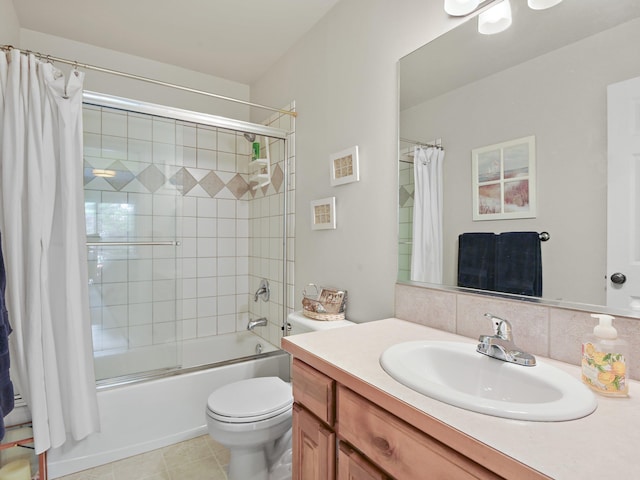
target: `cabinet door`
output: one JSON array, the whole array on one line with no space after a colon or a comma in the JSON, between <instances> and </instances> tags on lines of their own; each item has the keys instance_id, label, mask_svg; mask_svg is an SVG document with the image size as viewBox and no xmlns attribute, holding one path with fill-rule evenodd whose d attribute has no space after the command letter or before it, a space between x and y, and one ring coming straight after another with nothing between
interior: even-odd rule
<instances>
[{"instance_id":1,"label":"cabinet door","mask_svg":"<svg viewBox=\"0 0 640 480\"><path fill-rule=\"evenodd\" d=\"M340 441L338 457L338 469L337 480L390 480L390 478L371 464L363 457L346 444Z\"/></svg>"},{"instance_id":2,"label":"cabinet door","mask_svg":"<svg viewBox=\"0 0 640 480\"><path fill-rule=\"evenodd\" d=\"M335 445L335 433L329 429L326 425L298 404L293 405L293 451L292 480L335 480L335 460L336 456Z\"/></svg>"}]
</instances>

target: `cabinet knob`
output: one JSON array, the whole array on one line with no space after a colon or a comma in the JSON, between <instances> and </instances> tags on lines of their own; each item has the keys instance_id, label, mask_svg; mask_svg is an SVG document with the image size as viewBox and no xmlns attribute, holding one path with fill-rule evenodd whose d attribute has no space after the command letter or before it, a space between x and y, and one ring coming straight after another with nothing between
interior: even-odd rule
<instances>
[{"instance_id":1,"label":"cabinet knob","mask_svg":"<svg viewBox=\"0 0 640 480\"><path fill-rule=\"evenodd\" d=\"M379 450L386 456L391 456L392 454L392 450L390 445L388 441L385 439L381 437L375 437L373 440L373 445Z\"/></svg>"}]
</instances>

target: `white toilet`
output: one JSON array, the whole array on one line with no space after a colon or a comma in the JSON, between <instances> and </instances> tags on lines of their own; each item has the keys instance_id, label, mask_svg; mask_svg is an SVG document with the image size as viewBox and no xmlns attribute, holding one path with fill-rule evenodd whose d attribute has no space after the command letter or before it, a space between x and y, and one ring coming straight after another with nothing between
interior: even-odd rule
<instances>
[{"instance_id":1,"label":"white toilet","mask_svg":"<svg viewBox=\"0 0 640 480\"><path fill-rule=\"evenodd\" d=\"M217 389L209 396L206 410L209 435L230 450L228 480L284 480L291 477L283 472L283 457L287 457L290 471L290 459L293 398L290 384L277 377L258 377L231 383ZM332 328L337 328L354 324L346 320L340 321L316 321L303 316L300 311L288 315L289 331L291 335Z\"/></svg>"}]
</instances>

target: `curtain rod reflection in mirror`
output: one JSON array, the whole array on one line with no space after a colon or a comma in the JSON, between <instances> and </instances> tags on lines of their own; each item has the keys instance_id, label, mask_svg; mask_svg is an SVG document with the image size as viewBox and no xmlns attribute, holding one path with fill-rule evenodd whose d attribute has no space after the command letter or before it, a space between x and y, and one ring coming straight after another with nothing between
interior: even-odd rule
<instances>
[{"instance_id":1,"label":"curtain rod reflection in mirror","mask_svg":"<svg viewBox=\"0 0 640 480\"><path fill-rule=\"evenodd\" d=\"M441 138L427 142L419 141L400 137L400 143L406 143L411 144L411 146L400 149L401 158L399 158L399 162L413 164L413 147L436 148L444 151ZM403 157L407 157L409 159L403 159Z\"/></svg>"},{"instance_id":2,"label":"curtain rod reflection in mirror","mask_svg":"<svg viewBox=\"0 0 640 480\"><path fill-rule=\"evenodd\" d=\"M445 149L442 145L442 141L441 139L437 139L432 141L427 142L415 140L400 137L400 142L413 144L415 146L428 147L432 147L441 149Z\"/></svg>"}]
</instances>

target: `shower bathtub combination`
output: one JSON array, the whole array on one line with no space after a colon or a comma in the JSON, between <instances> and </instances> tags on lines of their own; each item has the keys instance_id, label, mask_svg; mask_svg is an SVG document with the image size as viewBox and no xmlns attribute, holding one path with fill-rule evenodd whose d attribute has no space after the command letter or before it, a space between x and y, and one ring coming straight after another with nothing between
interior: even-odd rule
<instances>
[{"instance_id":1,"label":"shower bathtub combination","mask_svg":"<svg viewBox=\"0 0 640 480\"><path fill-rule=\"evenodd\" d=\"M230 382L261 376L277 376L288 380L290 358L285 352L269 345L269 350L259 355L252 355L227 363L214 364L205 369L195 367L191 369L186 368L178 373L147 381L139 381L98 391L98 400L102 429L100 433L92 435L78 444L53 451L48 455L49 477L54 478L100 465L207 434L205 411L207 399L213 390ZM241 332L237 334L239 338L238 345L250 351L232 353L237 357L254 351L258 343L265 344L254 334ZM213 340L211 345L200 345L207 348L215 348L217 341Z\"/></svg>"},{"instance_id":2,"label":"shower bathtub combination","mask_svg":"<svg viewBox=\"0 0 640 480\"><path fill-rule=\"evenodd\" d=\"M85 91L84 102L84 147L85 207L91 317L101 430L80 442L70 442L48 452L49 478L55 478L207 434L205 411L208 396L219 386L251 377L276 376L289 381L290 358L279 346L287 311L286 299L293 286L287 269L287 203L294 195L288 184L288 166L294 156L286 148L294 133L294 118L277 112L263 126ZM270 287L269 302L253 294L265 279ZM267 317L267 325L246 330L250 320Z\"/></svg>"}]
</instances>

